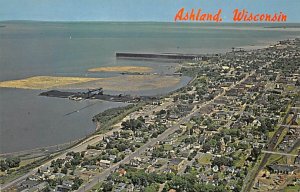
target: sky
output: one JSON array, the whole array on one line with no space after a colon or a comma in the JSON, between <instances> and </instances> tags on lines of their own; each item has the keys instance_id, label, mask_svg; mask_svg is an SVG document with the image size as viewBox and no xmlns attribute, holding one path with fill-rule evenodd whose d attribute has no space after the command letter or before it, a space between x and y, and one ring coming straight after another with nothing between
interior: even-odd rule
<instances>
[{"instance_id":1,"label":"sky","mask_svg":"<svg viewBox=\"0 0 300 192\"><path fill-rule=\"evenodd\" d=\"M271 13L283 11L288 17L287 22L292 23L300 23L300 16L299 12L300 8L300 0L0 0L0 21L7 20L27 20L50 21L170 21L174 21L174 17L180 8L184 8L189 11L192 8L197 9L201 9L205 12L210 12L215 13L219 9L223 10L222 15L223 21L228 22L232 21L233 10L237 8L241 9L246 8L249 12L260 13Z\"/></svg>"}]
</instances>

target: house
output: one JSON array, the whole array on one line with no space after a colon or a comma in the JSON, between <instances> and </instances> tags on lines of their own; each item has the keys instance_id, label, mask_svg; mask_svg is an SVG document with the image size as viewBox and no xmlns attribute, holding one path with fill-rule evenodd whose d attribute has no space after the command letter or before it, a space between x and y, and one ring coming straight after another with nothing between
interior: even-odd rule
<instances>
[{"instance_id":1,"label":"house","mask_svg":"<svg viewBox=\"0 0 300 192\"><path fill-rule=\"evenodd\" d=\"M116 192L120 192L124 190L126 186L126 184L124 183L119 183L116 187L114 191Z\"/></svg>"},{"instance_id":2,"label":"house","mask_svg":"<svg viewBox=\"0 0 300 192\"><path fill-rule=\"evenodd\" d=\"M119 176L123 176L127 174L125 173L127 173L125 169L122 168L118 170Z\"/></svg>"},{"instance_id":3,"label":"house","mask_svg":"<svg viewBox=\"0 0 300 192\"><path fill-rule=\"evenodd\" d=\"M61 185L57 185L56 188L56 192L67 192L72 190L72 187Z\"/></svg>"},{"instance_id":4,"label":"house","mask_svg":"<svg viewBox=\"0 0 300 192\"><path fill-rule=\"evenodd\" d=\"M48 185L48 183L47 182L43 182L34 187L34 191L33 189L32 192L39 192L44 190L42 189L45 189Z\"/></svg>"},{"instance_id":5,"label":"house","mask_svg":"<svg viewBox=\"0 0 300 192\"><path fill-rule=\"evenodd\" d=\"M104 168L106 168L110 167L111 163L109 160L100 160L99 165Z\"/></svg>"},{"instance_id":6,"label":"house","mask_svg":"<svg viewBox=\"0 0 300 192\"><path fill-rule=\"evenodd\" d=\"M63 186L72 187L72 185L75 183L73 181L69 180L63 180L62 184Z\"/></svg>"},{"instance_id":7,"label":"house","mask_svg":"<svg viewBox=\"0 0 300 192\"><path fill-rule=\"evenodd\" d=\"M133 192L134 190L134 185L132 184L127 184L126 191L129 192Z\"/></svg>"},{"instance_id":8,"label":"house","mask_svg":"<svg viewBox=\"0 0 300 192\"><path fill-rule=\"evenodd\" d=\"M181 158L176 158L172 159L168 164L170 165L168 165L171 170L175 172L177 172L184 167L182 166L184 165L186 160Z\"/></svg>"},{"instance_id":9,"label":"house","mask_svg":"<svg viewBox=\"0 0 300 192\"><path fill-rule=\"evenodd\" d=\"M94 170L94 171L98 169L99 167L95 165L85 165L84 168L86 168L88 170Z\"/></svg>"},{"instance_id":10,"label":"house","mask_svg":"<svg viewBox=\"0 0 300 192\"><path fill-rule=\"evenodd\" d=\"M192 111L193 107L192 105L178 105L177 107L180 112L183 113L187 113L191 111Z\"/></svg>"},{"instance_id":11,"label":"house","mask_svg":"<svg viewBox=\"0 0 300 192\"><path fill-rule=\"evenodd\" d=\"M31 180L27 180L23 182L20 184L20 186L28 189L33 187L39 184L39 182L37 181Z\"/></svg>"},{"instance_id":12,"label":"house","mask_svg":"<svg viewBox=\"0 0 300 192\"><path fill-rule=\"evenodd\" d=\"M129 163L130 165L134 167L138 167L141 163L141 161L137 159L131 159Z\"/></svg>"},{"instance_id":13,"label":"house","mask_svg":"<svg viewBox=\"0 0 300 192\"><path fill-rule=\"evenodd\" d=\"M109 159L112 161L113 161L118 157L115 155L109 155Z\"/></svg>"},{"instance_id":14,"label":"house","mask_svg":"<svg viewBox=\"0 0 300 192\"><path fill-rule=\"evenodd\" d=\"M155 171L156 170L154 166L150 165L149 165L146 170L147 173L151 173Z\"/></svg>"},{"instance_id":15,"label":"house","mask_svg":"<svg viewBox=\"0 0 300 192\"><path fill-rule=\"evenodd\" d=\"M40 172L40 173L45 174L50 173L50 170L48 166L43 166L39 168Z\"/></svg>"},{"instance_id":16,"label":"house","mask_svg":"<svg viewBox=\"0 0 300 192\"><path fill-rule=\"evenodd\" d=\"M296 165L300 165L300 155L299 155L295 158L294 163Z\"/></svg>"},{"instance_id":17,"label":"house","mask_svg":"<svg viewBox=\"0 0 300 192\"><path fill-rule=\"evenodd\" d=\"M55 177L56 178L61 178L65 177L65 174L61 173L57 173L53 174Z\"/></svg>"},{"instance_id":18,"label":"house","mask_svg":"<svg viewBox=\"0 0 300 192\"><path fill-rule=\"evenodd\" d=\"M275 165L269 165L268 168L269 169L271 173L289 174L293 174L295 169L297 168L294 166L288 165L284 165L286 164L282 165L278 164L279 165L273 164Z\"/></svg>"},{"instance_id":19,"label":"house","mask_svg":"<svg viewBox=\"0 0 300 192\"><path fill-rule=\"evenodd\" d=\"M180 156L186 158L190 155L191 151L190 153L190 150L186 149L182 150L179 152L179 154Z\"/></svg>"},{"instance_id":20,"label":"house","mask_svg":"<svg viewBox=\"0 0 300 192\"><path fill-rule=\"evenodd\" d=\"M41 183L40 183L36 185L31 187L32 188L27 188L21 191L22 192L39 192L44 190L42 189L45 189L48 185L48 183L47 182L43 182Z\"/></svg>"},{"instance_id":21,"label":"house","mask_svg":"<svg viewBox=\"0 0 300 192\"><path fill-rule=\"evenodd\" d=\"M212 168L213 172L215 172L215 173L219 171L219 167L216 165Z\"/></svg>"},{"instance_id":22,"label":"house","mask_svg":"<svg viewBox=\"0 0 300 192\"><path fill-rule=\"evenodd\" d=\"M153 102L152 100L152 105L161 105L162 104L160 100L154 100Z\"/></svg>"},{"instance_id":23,"label":"house","mask_svg":"<svg viewBox=\"0 0 300 192\"><path fill-rule=\"evenodd\" d=\"M28 177L28 180L37 181L41 178L40 177L36 175L32 175Z\"/></svg>"}]
</instances>

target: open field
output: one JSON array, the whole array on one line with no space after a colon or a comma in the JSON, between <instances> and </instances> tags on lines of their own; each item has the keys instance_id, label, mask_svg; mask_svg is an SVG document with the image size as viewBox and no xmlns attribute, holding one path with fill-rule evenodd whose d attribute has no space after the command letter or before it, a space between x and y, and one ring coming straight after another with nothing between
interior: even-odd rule
<instances>
[{"instance_id":1,"label":"open field","mask_svg":"<svg viewBox=\"0 0 300 192\"><path fill-rule=\"evenodd\" d=\"M7 81L0 82L0 87L12 88L31 89L38 89L42 90L53 89L89 89L102 87L104 90L125 91L131 91L146 90L163 88L167 87L174 86L180 82L180 78L171 76L147 75L129 75L127 76L121 76L106 78L96 78L74 77L64 77L44 76L40 76L32 77L24 79Z\"/></svg>"},{"instance_id":2,"label":"open field","mask_svg":"<svg viewBox=\"0 0 300 192\"><path fill-rule=\"evenodd\" d=\"M87 70L90 72L151 72L152 70L153 69L149 67L139 66L116 66L112 67L104 67L94 68Z\"/></svg>"}]
</instances>

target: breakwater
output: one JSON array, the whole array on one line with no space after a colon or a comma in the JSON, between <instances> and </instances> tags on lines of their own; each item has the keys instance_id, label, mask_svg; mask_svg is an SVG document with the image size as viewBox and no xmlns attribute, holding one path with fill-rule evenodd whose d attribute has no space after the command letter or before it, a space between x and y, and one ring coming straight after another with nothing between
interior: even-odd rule
<instances>
[{"instance_id":1,"label":"breakwater","mask_svg":"<svg viewBox=\"0 0 300 192\"><path fill-rule=\"evenodd\" d=\"M119 52L115 54L117 58L123 58L142 59L163 59L182 60L204 60L208 57L204 55L192 54L188 54L170 53L163 53L159 54L153 53L125 53Z\"/></svg>"}]
</instances>

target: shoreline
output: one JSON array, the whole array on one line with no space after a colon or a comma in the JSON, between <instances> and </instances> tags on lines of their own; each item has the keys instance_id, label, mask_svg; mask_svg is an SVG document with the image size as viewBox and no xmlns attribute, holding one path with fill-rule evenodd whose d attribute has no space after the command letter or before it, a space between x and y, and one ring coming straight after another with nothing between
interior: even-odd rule
<instances>
[{"instance_id":1,"label":"shoreline","mask_svg":"<svg viewBox=\"0 0 300 192\"><path fill-rule=\"evenodd\" d=\"M104 136L106 132L112 132L116 130L112 128L112 129L105 130L105 132L103 133L97 132L97 131L81 139L81 141L80 141L72 146L71 146L65 150L63 150L58 154L51 157L50 158L55 158L58 156L60 156L71 150L82 150L85 146L88 143L93 141L98 137L100 138L103 134ZM15 178L11 183L5 184L7 185L11 185L9 184L17 182L23 177L27 175L23 175L21 177ZM163 97L163 98L177 92L181 89L187 86L184 86L178 90L173 91L175 92L170 92ZM198 77L196 76L195 76L188 84L188 85L194 82L192 81ZM37 169L37 167L36 167L32 169L34 170L29 171L31 172ZM51 159L49 159L50 162ZM130 114L133 112L129 113ZM190 113L189 115L191 115ZM111 125L110 127L112 127Z\"/></svg>"},{"instance_id":2,"label":"shoreline","mask_svg":"<svg viewBox=\"0 0 300 192\"><path fill-rule=\"evenodd\" d=\"M26 153L30 153L31 151L48 148L53 146L53 145L51 145L49 146L39 147L32 149L23 150L12 152L4 153L0 153L0 156L3 156L5 154L12 154L21 153L25 151ZM189 83L187 84L186 85L176 89L177 90L170 91L167 93L161 96L164 97L165 97L170 94L174 93L187 86ZM277 42L281 41L284 39L279 39L275 41L275 39L270 45L270 43L267 45L265 45L262 47L266 48L276 43ZM75 142L79 140L87 138L85 137L87 136L80 138L70 141L72 142L76 141ZM222 54L227 54L225 53L230 52L230 50L226 51L223 53L219 53ZM67 144L65 143L59 143L61 144L54 145L55 146ZM259 47L262 45L255 45L252 47ZM95 131L90 134L92 135L96 134L95 133ZM299 37L296 37L293 39L297 38ZM96 127L95 125L94 129ZM267 44L267 42L265 43ZM193 78L192 76L191 78Z\"/></svg>"},{"instance_id":3,"label":"shoreline","mask_svg":"<svg viewBox=\"0 0 300 192\"><path fill-rule=\"evenodd\" d=\"M48 148L52 146L56 146L65 144L67 143L63 143L61 144L53 145L41 147L39 147L32 149L24 150L8 153L0 153L0 156L3 156L5 154L12 154L21 153L25 151L26 153L30 153L30 151L35 151L36 149L40 150L38 149ZM181 87L175 90L171 91L170 91L166 94L165 94L161 97L165 97L170 94L174 93L187 86L190 82L191 81L195 78L193 77L189 77L193 79L189 81L189 83L184 86ZM85 137L77 139L76 139L72 141L71 142L79 140L86 138L86 135ZM230 51L226 51L225 53L220 53L222 54L224 54ZM90 134L93 135L95 134L95 130L93 133ZM97 127L96 125L95 129L96 131L96 127Z\"/></svg>"}]
</instances>

